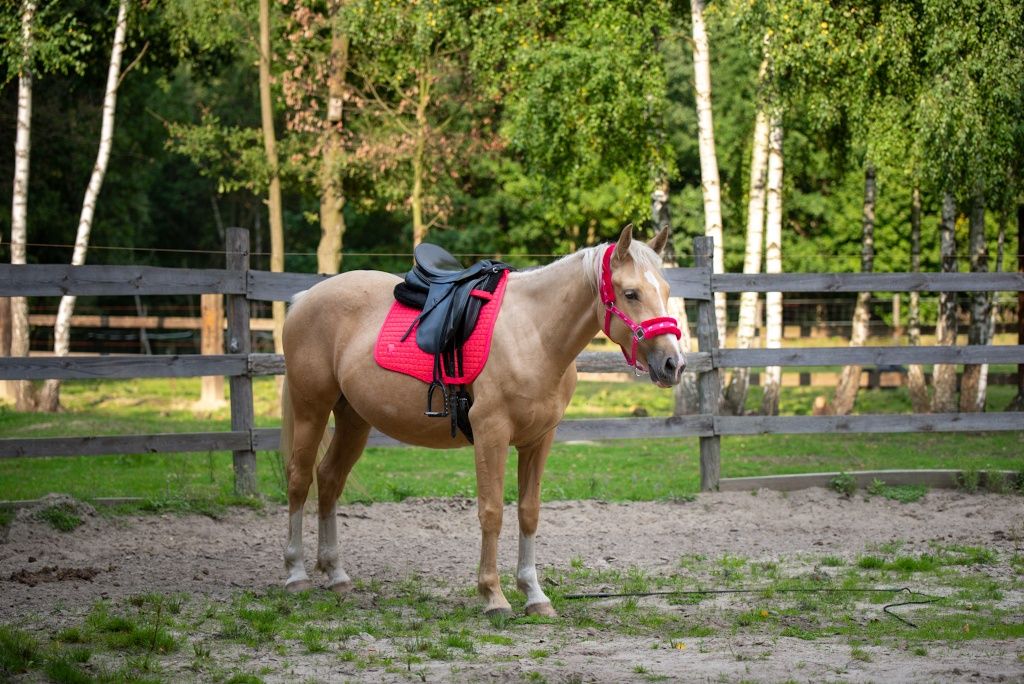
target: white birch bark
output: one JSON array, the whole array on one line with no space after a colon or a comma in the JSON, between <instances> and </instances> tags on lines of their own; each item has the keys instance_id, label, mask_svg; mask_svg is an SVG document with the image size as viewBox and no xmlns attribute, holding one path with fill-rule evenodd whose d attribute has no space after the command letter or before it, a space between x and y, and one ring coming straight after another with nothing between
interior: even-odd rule
<instances>
[{"instance_id":1,"label":"white birch bark","mask_svg":"<svg viewBox=\"0 0 1024 684\"><path fill-rule=\"evenodd\" d=\"M876 176L874 166L869 164L865 171L865 190L862 219L862 254L861 273L869 273L873 271L876 188ZM833 415L847 415L853 410L859 390L862 367L858 365L848 365L843 368L832 400L825 409L827 413ZM869 331L871 292L860 292L857 297L852 323L849 347L862 347L867 340Z\"/></svg>"},{"instance_id":2,"label":"white birch bark","mask_svg":"<svg viewBox=\"0 0 1024 684\"><path fill-rule=\"evenodd\" d=\"M958 271L955 240L956 205L950 192L944 193L940 226L940 248L942 272L954 272ZM933 386L934 390L932 408L935 413L951 413L957 410L956 392L957 376L956 366L952 364L935 364L933 368ZM952 346L956 344L957 336L957 298L955 292L941 292L939 296L939 309L936 330L936 345Z\"/></svg>"},{"instance_id":3,"label":"white birch bark","mask_svg":"<svg viewBox=\"0 0 1024 684\"><path fill-rule=\"evenodd\" d=\"M714 239L712 263L714 273L724 273L723 229L721 213L720 184L715 146L711 92L709 44L703 16L704 0L690 0L692 23L695 93L698 124L698 137L706 234ZM715 293L715 306L720 344L724 347L726 339L726 297L724 293Z\"/></svg>"},{"instance_id":4,"label":"white birch bark","mask_svg":"<svg viewBox=\"0 0 1024 684\"><path fill-rule=\"evenodd\" d=\"M769 148L766 193L765 250L765 273L782 273L781 250L782 199L783 177L783 155L782 150L783 132L781 121L775 117L770 124ZM767 292L765 299L765 348L780 348L782 333L782 292ZM781 382L781 367L773 366L765 369L763 382L762 415L777 415L779 411L779 398Z\"/></svg>"},{"instance_id":5,"label":"white birch bark","mask_svg":"<svg viewBox=\"0 0 1024 684\"><path fill-rule=\"evenodd\" d=\"M912 407L914 413L930 413L931 402L928 393L924 373L921 364L908 364L908 389ZM911 272L916 273L920 272L920 236L921 204L920 189L915 186L912 192L911 223ZM908 338L910 346L920 346L920 292L910 292L908 331Z\"/></svg>"},{"instance_id":6,"label":"white birch bark","mask_svg":"<svg viewBox=\"0 0 1024 684\"><path fill-rule=\"evenodd\" d=\"M760 107L756 114L751 157L744 274L760 273L763 249L765 214L765 194L768 160L769 136L769 125L767 113ZM749 349L752 343L755 330L758 292L744 292L741 297L736 343L737 349ZM749 368L735 368L724 396L724 410L735 415L743 415L749 387Z\"/></svg>"},{"instance_id":7,"label":"white birch bark","mask_svg":"<svg viewBox=\"0 0 1024 684\"><path fill-rule=\"evenodd\" d=\"M11 228L11 264L25 264L27 255L27 216L30 164L32 101L33 76L30 61L33 39L33 26L37 4L34 0L27 0L22 4L21 19L22 64L19 75L18 90ZM11 357L24 357L29 355L30 335L27 298L14 297L10 299L11 330L12 336L10 350ZM36 405L31 383L27 381L12 381L5 388L5 395L13 399L18 410L31 410Z\"/></svg>"},{"instance_id":8,"label":"white birch bark","mask_svg":"<svg viewBox=\"0 0 1024 684\"><path fill-rule=\"evenodd\" d=\"M127 24L128 0L120 0L102 110L102 119L100 143L95 164L84 197L71 264L75 266L85 263L97 200L105 177L113 141L117 94L120 79ZM56 356L66 356L69 350L70 325L76 299L74 295L66 295L60 300L54 331L54 351ZM59 409L60 380L51 379L45 382L42 405L45 410L54 411Z\"/></svg>"},{"instance_id":9,"label":"white birch bark","mask_svg":"<svg viewBox=\"0 0 1024 684\"><path fill-rule=\"evenodd\" d=\"M988 259L985 235L985 194L980 190L975 193L970 219L969 252L970 272L988 272ZM976 412L983 411L986 401L984 386L981 381L982 364L965 364L961 380L960 411L965 412ZM968 337L968 345L990 345L989 329L990 307L991 301L987 292L975 292L970 294L971 320Z\"/></svg>"},{"instance_id":10,"label":"white birch bark","mask_svg":"<svg viewBox=\"0 0 1024 684\"><path fill-rule=\"evenodd\" d=\"M985 293L989 299L987 343L994 344L996 322L999 308L995 292ZM994 271L1000 274L1003 270L1003 265L1005 241L1005 216L1000 219L998 230L996 256ZM987 383L990 365L986 363L981 365L978 383L978 391L981 401L977 411L984 411L987 394Z\"/></svg>"}]
</instances>

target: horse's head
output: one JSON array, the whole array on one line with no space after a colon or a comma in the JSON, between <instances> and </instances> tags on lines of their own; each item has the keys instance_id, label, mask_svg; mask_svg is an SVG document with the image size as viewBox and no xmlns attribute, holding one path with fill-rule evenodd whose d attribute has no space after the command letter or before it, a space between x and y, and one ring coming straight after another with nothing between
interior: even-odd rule
<instances>
[{"instance_id":1,"label":"horse's head","mask_svg":"<svg viewBox=\"0 0 1024 684\"><path fill-rule=\"evenodd\" d=\"M655 384L666 387L677 384L680 380L685 364L684 352L680 344L681 331L676 320L668 312L669 285L662 274L660 254L667 244L668 228L663 228L648 244L633 239L631 225L624 228L617 242L601 255L600 314L605 334L620 345L628 362L641 370L646 369Z\"/></svg>"}]
</instances>

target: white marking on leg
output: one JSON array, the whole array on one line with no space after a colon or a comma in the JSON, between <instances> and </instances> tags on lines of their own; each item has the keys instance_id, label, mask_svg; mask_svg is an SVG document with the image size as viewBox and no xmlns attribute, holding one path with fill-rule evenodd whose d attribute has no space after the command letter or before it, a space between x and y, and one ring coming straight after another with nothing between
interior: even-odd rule
<instances>
[{"instance_id":1,"label":"white marking on leg","mask_svg":"<svg viewBox=\"0 0 1024 684\"><path fill-rule=\"evenodd\" d=\"M288 575L286 586L309 579L304 567L304 559L302 537L303 514L301 509L289 515L289 524L288 540L284 556L285 560L285 567Z\"/></svg>"},{"instance_id":2,"label":"white marking on leg","mask_svg":"<svg viewBox=\"0 0 1024 684\"><path fill-rule=\"evenodd\" d=\"M685 359L682 347L678 339L672 335L670 337L671 343L674 347L677 362L680 366L685 364ZM661 294L661 285L654 273L650 270L645 270L644 275L645 279ZM664 298L658 297L661 304L661 310L659 315L663 317L671 317L664 302ZM666 282L665 288L670 291L670 287Z\"/></svg>"},{"instance_id":3,"label":"white marking on leg","mask_svg":"<svg viewBox=\"0 0 1024 684\"><path fill-rule=\"evenodd\" d=\"M535 535L527 535L520 533L519 542L519 555L517 569L517 587L526 594L526 606L550 602L549 598L545 595L540 586L537 575L535 557Z\"/></svg>"},{"instance_id":4,"label":"white marking on leg","mask_svg":"<svg viewBox=\"0 0 1024 684\"><path fill-rule=\"evenodd\" d=\"M318 519L318 558L317 567L327 574L330 586L350 583L350 578L340 564L340 556L337 538L337 522L336 507L333 507L327 517Z\"/></svg>"}]
</instances>

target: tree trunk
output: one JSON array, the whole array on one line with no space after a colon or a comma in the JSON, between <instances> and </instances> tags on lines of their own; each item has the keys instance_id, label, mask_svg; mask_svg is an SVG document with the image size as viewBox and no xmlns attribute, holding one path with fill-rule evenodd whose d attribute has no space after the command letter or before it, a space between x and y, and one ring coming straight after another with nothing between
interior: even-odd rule
<instances>
[{"instance_id":1,"label":"tree trunk","mask_svg":"<svg viewBox=\"0 0 1024 684\"><path fill-rule=\"evenodd\" d=\"M117 96L121 73L121 65L126 39L128 0L120 0L102 110L102 121L99 147L95 164L84 197L71 264L76 266L85 264L97 200L102 187L110 156L113 141ZM75 295L66 295L61 298L54 328L54 353L58 356L65 356L69 353L71 320L76 300ZM61 380L50 379L45 382L40 405L41 409L52 412L59 410Z\"/></svg>"},{"instance_id":2,"label":"tree trunk","mask_svg":"<svg viewBox=\"0 0 1024 684\"><path fill-rule=\"evenodd\" d=\"M783 156L782 152L783 132L781 121L775 118L770 125L769 151L766 190L765 253L765 273L782 273L781 244L783 170ZM773 349L780 348L782 333L782 292L767 292L765 298L765 348ZM781 381L781 367L775 366L765 368L761 412L765 415L777 415L779 411L779 400Z\"/></svg>"},{"instance_id":3,"label":"tree trunk","mask_svg":"<svg viewBox=\"0 0 1024 684\"><path fill-rule=\"evenodd\" d=\"M270 13L269 0L259 0L259 38L260 44L259 67L259 83L261 122L266 159L270 174L268 201L271 244L270 271L275 272L284 272L284 244L281 187L279 175L279 163L276 147L276 136L274 127L271 85L271 64ZM273 332L275 352L279 354L283 353L282 335L285 313L285 303L276 301L272 303L273 321Z\"/></svg>"},{"instance_id":4,"label":"tree trunk","mask_svg":"<svg viewBox=\"0 0 1024 684\"><path fill-rule=\"evenodd\" d=\"M419 77L419 88L416 115L416 135L414 153L412 161L413 169L413 184L411 198L411 204L413 224L413 244L414 248L426 238L427 228L424 223L423 214L423 178L425 171L425 152L427 132L427 110L430 100L430 86L428 74L426 67Z\"/></svg>"},{"instance_id":5,"label":"tree trunk","mask_svg":"<svg viewBox=\"0 0 1024 684\"><path fill-rule=\"evenodd\" d=\"M767 170L769 139L769 127L767 113L760 107L756 114L751 158L746 245L743 273L755 274L760 272L763 246L765 214L765 190ZM749 387L749 368L735 368L724 394L723 413L743 416ZM738 349L749 349L754 337L758 296L757 292L744 292L741 297L736 343ZM762 72L766 69L763 63Z\"/></svg>"},{"instance_id":6,"label":"tree trunk","mask_svg":"<svg viewBox=\"0 0 1024 684\"><path fill-rule=\"evenodd\" d=\"M951 192L946 192L943 199L942 214L940 225L940 248L942 272L957 272L957 264L955 233L956 207ZM955 412L957 408L956 395L956 366L951 364L935 364L933 371L933 410L938 413ZM943 292L939 296L939 311L936 329L936 345L952 346L956 345L957 327L957 309L956 294Z\"/></svg>"},{"instance_id":7,"label":"tree trunk","mask_svg":"<svg viewBox=\"0 0 1024 684\"><path fill-rule=\"evenodd\" d=\"M998 225L996 255L994 270L997 274L1003 272L1003 266L1006 226L1006 213L1001 211ZM988 301L987 344L994 344L996 321L999 315L998 308L998 302L995 291L987 293ZM987 398L987 388L989 372L989 363L981 364L978 385L979 397ZM984 400L979 409L984 412L985 406Z\"/></svg>"},{"instance_id":8,"label":"tree trunk","mask_svg":"<svg viewBox=\"0 0 1024 684\"><path fill-rule=\"evenodd\" d=\"M349 36L339 26L339 2L335 1L331 3L332 21L332 36L330 62L328 77L328 97L327 126L323 148L323 157L320 172L321 193L320 204L321 236L317 251L318 273L337 273L341 267L343 239L346 226L343 213L345 200L343 190L341 168L343 157L343 116L345 85L348 67Z\"/></svg>"},{"instance_id":9,"label":"tree trunk","mask_svg":"<svg viewBox=\"0 0 1024 684\"><path fill-rule=\"evenodd\" d=\"M1018 272L1024 273L1024 204L1019 204L1016 211L1017 227L1017 262ZM1017 370L1017 393L1008 406L1006 410L1024 411L1024 363L1019 363ZM1024 345L1024 291L1018 291L1017 298L1018 345Z\"/></svg>"},{"instance_id":10,"label":"tree trunk","mask_svg":"<svg viewBox=\"0 0 1024 684\"><path fill-rule=\"evenodd\" d=\"M690 0L692 25L695 93L698 124L698 138L705 220L705 235L713 237L713 273L724 273L723 230L721 212L720 183L715 144L712 107L709 44L703 16L705 0ZM715 306L720 345L724 346L726 342L726 325L727 317L725 293L715 293Z\"/></svg>"},{"instance_id":11,"label":"tree trunk","mask_svg":"<svg viewBox=\"0 0 1024 684\"><path fill-rule=\"evenodd\" d=\"M862 252L861 273L869 273L873 271L875 210L876 198L876 177L874 165L869 163L865 171L865 189L862 220ZM859 390L862 367L858 365L850 365L844 367L832 400L826 408L826 413L832 415L847 415L853 410ZM857 297L852 324L850 347L862 347L867 340L869 329L871 292L860 292Z\"/></svg>"},{"instance_id":12,"label":"tree trunk","mask_svg":"<svg viewBox=\"0 0 1024 684\"><path fill-rule=\"evenodd\" d=\"M985 200L983 192L979 190L975 195L970 218L970 251L969 255L971 272L983 273L988 271L987 259L987 248L985 236ZM965 364L961 381L960 404L960 412L978 412L984 410L985 397L981 389L981 364ZM970 294L971 314L971 322L968 334L968 345L989 345L988 335L990 302L987 292L975 292Z\"/></svg>"},{"instance_id":13,"label":"tree trunk","mask_svg":"<svg viewBox=\"0 0 1024 684\"><path fill-rule=\"evenodd\" d=\"M37 4L34 0L27 0L22 4L21 21L22 61L19 74L15 152L15 161L11 224L11 264L25 264L27 255L27 213L30 167L32 96L33 77L30 61L33 38L33 26ZM30 348L30 332L27 298L14 296L10 301L11 333L11 343L9 352L12 357L28 357ZM10 387L12 391L16 409L22 411L33 410L37 404L33 385L28 381L12 381Z\"/></svg>"},{"instance_id":14,"label":"tree trunk","mask_svg":"<svg viewBox=\"0 0 1024 684\"><path fill-rule=\"evenodd\" d=\"M918 364L909 364L908 369L908 389L913 413L930 413L930 401L922 366ZM920 272L920 246L921 206L920 189L915 186L912 192L911 223L911 271L915 273ZM920 346L920 293L915 291L910 293L908 328L908 338L911 346Z\"/></svg>"},{"instance_id":15,"label":"tree trunk","mask_svg":"<svg viewBox=\"0 0 1024 684\"><path fill-rule=\"evenodd\" d=\"M673 416L679 416L699 413L699 398L695 373L684 373L679 383L673 387L674 401ZM656 232L667 226L672 226L669 205L668 184L663 182L662 187L652 192L652 218ZM682 333L680 344L685 354L692 350L684 298L670 296L667 309L668 315L676 318ZM678 266L673 244L670 238L664 252L663 267L670 268Z\"/></svg>"}]
</instances>

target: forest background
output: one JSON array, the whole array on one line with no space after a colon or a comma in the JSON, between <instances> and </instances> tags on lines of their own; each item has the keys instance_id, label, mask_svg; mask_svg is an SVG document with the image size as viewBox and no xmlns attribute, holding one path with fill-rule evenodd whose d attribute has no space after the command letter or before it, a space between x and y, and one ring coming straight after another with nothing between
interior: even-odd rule
<instances>
[{"instance_id":1,"label":"forest background","mask_svg":"<svg viewBox=\"0 0 1024 684\"><path fill-rule=\"evenodd\" d=\"M752 192L772 179L750 167L764 136L755 123L769 123L778 170L782 270L790 272L907 271L913 268L912 232L920 229L920 269L933 272L959 260L975 269L988 268L987 253L1015 256L1020 250L1009 225L1021 200L1024 145L1024 8L1014 0L821 2L809 0L733 0L666 2L289 0L256 3L228 0L6 2L0 10L3 96L0 100L0 187L13 187L19 77L33 75L31 167L26 224L27 262L67 263L95 156L119 8L128 8L110 161L95 210L89 263L137 263L193 267L222 266L225 226L245 226L254 233L254 268L330 272L360 268L405 271L414 242L426 238L462 255L498 256L523 267L614 237L625 223L652 223L652 192L667 195L676 259L688 264L692 236L712 232L707 150L702 154L700 59L695 17L705 25L713 96L713 150L725 271L744 270ZM274 183L279 185L284 265L271 263ZM0 235L11 236L14 201L0 194ZM955 241L944 264L939 250L943 225ZM24 9L35 6L32 41L24 41ZM261 65L270 98L261 105ZM921 316L934 322L939 312L926 304ZM892 312L879 305L872 314L885 320ZM869 192L872 231L865 230Z\"/></svg>"}]
</instances>

